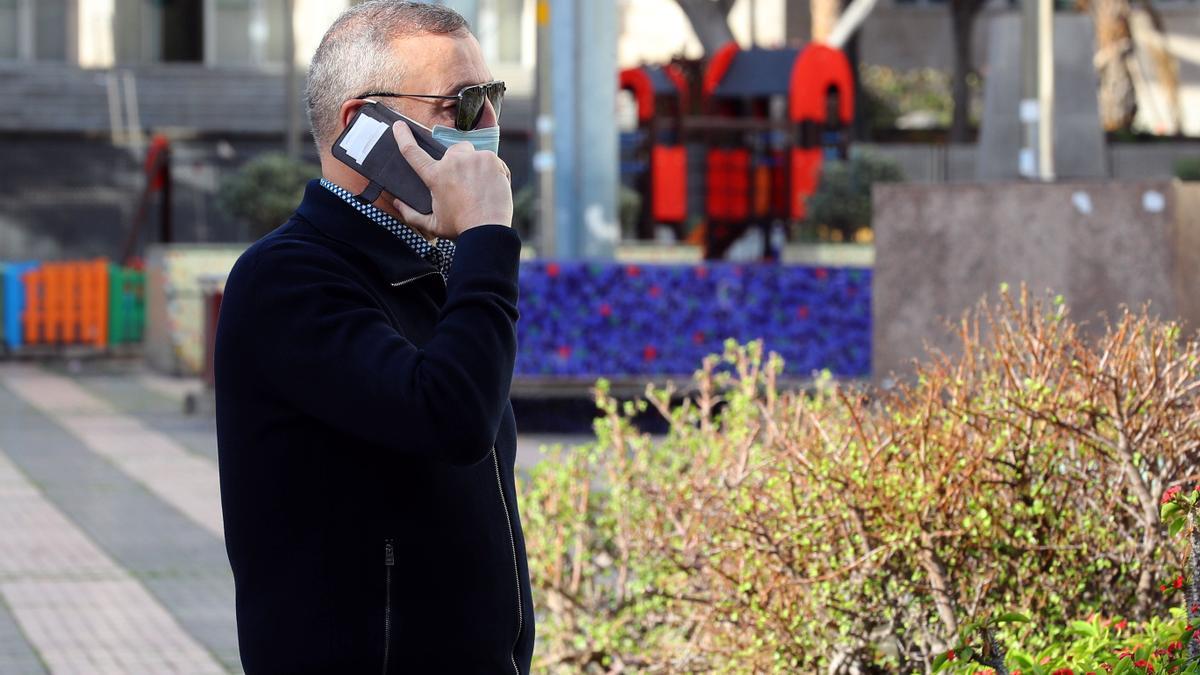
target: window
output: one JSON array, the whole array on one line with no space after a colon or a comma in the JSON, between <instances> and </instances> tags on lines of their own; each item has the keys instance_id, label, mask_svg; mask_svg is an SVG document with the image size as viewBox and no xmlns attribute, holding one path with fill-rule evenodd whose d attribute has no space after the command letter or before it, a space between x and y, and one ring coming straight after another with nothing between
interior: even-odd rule
<instances>
[{"instance_id":1,"label":"window","mask_svg":"<svg viewBox=\"0 0 1200 675\"><path fill-rule=\"evenodd\" d=\"M16 59L21 54L18 42L19 9L17 0L0 0L0 59Z\"/></svg>"},{"instance_id":2,"label":"window","mask_svg":"<svg viewBox=\"0 0 1200 675\"><path fill-rule=\"evenodd\" d=\"M268 63L282 63L284 59L284 30L286 23L284 0L215 0L215 37L211 62L219 64L242 65L260 65Z\"/></svg>"},{"instance_id":3,"label":"window","mask_svg":"<svg viewBox=\"0 0 1200 675\"><path fill-rule=\"evenodd\" d=\"M532 65L536 42L531 23L534 0L480 0L478 11L478 30L477 35L483 48L485 59L490 63Z\"/></svg>"},{"instance_id":4,"label":"window","mask_svg":"<svg viewBox=\"0 0 1200 675\"><path fill-rule=\"evenodd\" d=\"M66 61L68 54L68 0L0 0L0 59L8 59Z\"/></svg>"},{"instance_id":5,"label":"window","mask_svg":"<svg viewBox=\"0 0 1200 675\"><path fill-rule=\"evenodd\" d=\"M117 62L127 64L165 62L200 62L217 65L260 65L283 62L283 52L285 17L284 0L115 0L114 36Z\"/></svg>"}]
</instances>

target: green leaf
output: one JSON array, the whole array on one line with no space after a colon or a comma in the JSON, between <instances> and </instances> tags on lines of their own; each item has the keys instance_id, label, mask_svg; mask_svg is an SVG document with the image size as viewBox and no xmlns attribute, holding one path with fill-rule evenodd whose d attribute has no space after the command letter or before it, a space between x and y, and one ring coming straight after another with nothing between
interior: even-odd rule
<instances>
[{"instance_id":1,"label":"green leaf","mask_svg":"<svg viewBox=\"0 0 1200 675\"><path fill-rule=\"evenodd\" d=\"M1185 526L1187 522L1187 518L1179 517L1171 522L1168 527L1168 532L1170 537L1175 537Z\"/></svg>"},{"instance_id":2,"label":"green leaf","mask_svg":"<svg viewBox=\"0 0 1200 675\"><path fill-rule=\"evenodd\" d=\"M1090 637L1095 637L1099 634L1096 628L1092 623L1077 620L1070 623L1070 629L1078 634Z\"/></svg>"},{"instance_id":3,"label":"green leaf","mask_svg":"<svg viewBox=\"0 0 1200 675\"><path fill-rule=\"evenodd\" d=\"M1028 617L1022 614L1014 612L1006 612L997 617L994 621L994 623L1027 623L1031 621Z\"/></svg>"},{"instance_id":4,"label":"green leaf","mask_svg":"<svg viewBox=\"0 0 1200 675\"><path fill-rule=\"evenodd\" d=\"M1169 519L1179 511L1179 505L1173 500L1162 505L1160 513L1162 521L1166 521Z\"/></svg>"}]
</instances>

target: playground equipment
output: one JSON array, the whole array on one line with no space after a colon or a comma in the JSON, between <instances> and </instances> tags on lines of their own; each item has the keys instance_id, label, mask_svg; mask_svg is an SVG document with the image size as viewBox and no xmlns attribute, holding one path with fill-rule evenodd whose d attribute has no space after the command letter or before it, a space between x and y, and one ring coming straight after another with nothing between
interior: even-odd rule
<instances>
[{"instance_id":1,"label":"playground equipment","mask_svg":"<svg viewBox=\"0 0 1200 675\"><path fill-rule=\"evenodd\" d=\"M753 226L769 228L772 224L799 220L805 215L805 199L815 190L822 161L846 158L854 107L854 78L848 61L842 51L820 44L811 44L801 49L741 49L731 42L715 54L705 71L703 84L705 116L685 120L688 137L705 139L708 145L706 258L719 258L731 243Z\"/></svg>"},{"instance_id":2,"label":"playground equipment","mask_svg":"<svg viewBox=\"0 0 1200 675\"><path fill-rule=\"evenodd\" d=\"M671 224L679 235L689 215L704 220L705 258L721 258L732 243L753 227L762 227L766 234L773 226L803 219L806 199L815 190L823 161L846 158L854 107L854 80L850 65L842 51L822 44L811 44L801 49L742 49L732 42L717 52L702 69L699 85L692 89L678 66L628 68L620 74L620 88L633 94L637 109L637 129L622 134L622 179L643 194L643 216L638 238L651 238L655 224ZM704 182L704 199L701 213L688 213L688 151L702 153L703 171L690 177ZM699 90L699 105L690 105L689 90ZM767 245L764 258L775 254Z\"/></svg>"},{"instance_id":3,"label":"playground equipment","mask_svg":"<svg viewBox=\"0 0 1200 675\"><path fill-rule=\"evenodd\" d=\"M103 258L83 261L41 262L36 261L5 265L0 272L3 288L3 346L11 353L29 352L50 353L65 346L76 346L104 352L115 346L141 342L144 321L144 276L140 269L118 266Z\"/></svg>"},{"instance_id":4,"label":"playground equipment","mask_svg":"<svg viewBox=\"0 0 1200 675\"><path fill-rule=\"evenodd\" d=\"M654 224L672 225L678 237L682 237L684 224L687 218L687 153L683 143L681 124L688 107L688 87L683 73L674 65L660 66L646 66L622 70L619 78L620 88L632 93L637 109L637 128L622 133L620 140L620 171L623 182L639 192L643 197L637 235L640 240L654 237Z\"/></svg>"}]
</instances>

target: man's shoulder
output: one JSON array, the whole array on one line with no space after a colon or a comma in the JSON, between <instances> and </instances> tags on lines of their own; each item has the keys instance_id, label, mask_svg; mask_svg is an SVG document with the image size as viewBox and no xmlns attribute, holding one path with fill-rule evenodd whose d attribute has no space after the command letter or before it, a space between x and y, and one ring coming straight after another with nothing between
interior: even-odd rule
<instances>
[{"instance_id":1,"label":"man's shoulder","mask_svg":"<svg viewBox=\"0 0 1200 675\"><path fill-rule=\"evenodd\" d=\"M252 244L241 254L233 267L227 284L249 284L260 283L280 274L292 279L298 275L303 276L334 272L343 273L354 268L349 257L354 254L342 243L328 236L298 215L294 215L291 219Z\"/></svg>"}]
</instances>

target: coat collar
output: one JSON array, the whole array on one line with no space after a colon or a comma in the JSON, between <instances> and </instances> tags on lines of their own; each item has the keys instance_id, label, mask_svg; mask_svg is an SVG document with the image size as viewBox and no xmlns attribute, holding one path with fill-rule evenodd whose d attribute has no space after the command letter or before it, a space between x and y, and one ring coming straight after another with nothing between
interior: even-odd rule
<instances>
[{"instance_id":1,"label":"coat collar","mask_svg":"<svg viewBox=\"0 0 1200 675\"><path fill-rule=\"evenodd\" d=\"M326 235L342 242L357 250L370 260L392 286L400 286L429 274L437 274L438 270L432 263L422 258L408 245L321 185L319 180L312 180L307 184L302 202L297 210L298 214Z\"/></svg>"}]
</instances>

